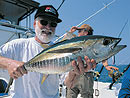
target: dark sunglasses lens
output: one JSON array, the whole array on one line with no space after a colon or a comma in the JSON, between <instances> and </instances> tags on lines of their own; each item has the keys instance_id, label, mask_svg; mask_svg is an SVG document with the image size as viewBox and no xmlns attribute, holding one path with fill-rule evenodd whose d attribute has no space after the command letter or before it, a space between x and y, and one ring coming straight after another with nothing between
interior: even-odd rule
<instances>
[{"instance_id":1,"label":"dark sunglasses lens","mask_svg":"<svg viewBox=\"0 0 130 98\"><path fill-rule=\"evenodd\" d=\"M40 20L41 25L42 25L46 26L48 23L48 21L42 20Z\"/></svg>"},{"instance_id":2,"label":"dark sunglasses lens","mask_svg":"<svg viewBox=\"0 0 130 98\"><path fill-rule=\"evenodd\" d=\"M86 29L84 29L84 32L88 32L88 30Z\"/></svg>"},{"instance_id":3,"label":"dark sunglasses lens","mask_svg":"<svg viewBox=\"0 0 130 98\"><path fill-rule=\"evenodd\" d=\"M57 25L57 23L51 22L50 26L52 27L56 27Z\"/></svg>"},{"instance_id":4,"label":"dark sunglasses lens","mask_svg":"<svg viewBox=\"0 0 130 98\"><path fill-rule=\"evenodd\" d=\"M83 30L78 30L78 34L79 33Z\"/></svg>"},{"instance_id":5,"label":"dark sunglasses lens","mask_svg":"<svg viewBox=\"0 0 130 98\"><path fill-rule=\"evenodd\" d=\"M44 20L40 20L41 25L42 25L46 26L48 23L48 21ZM50 23L49 23L51 27L56 27L57 25L57 23L52 22Z\"/></svg>"},{"instance_id":6,"label":"dark sunglasses lens","mask_svg":"<svg viewBox=\"0 0 130 98\"><path fill-rule=\"evenodd\" d=\"M88 35L92 35L92 32L90 31L88 31Z\"/></svg>"}]
</instances>

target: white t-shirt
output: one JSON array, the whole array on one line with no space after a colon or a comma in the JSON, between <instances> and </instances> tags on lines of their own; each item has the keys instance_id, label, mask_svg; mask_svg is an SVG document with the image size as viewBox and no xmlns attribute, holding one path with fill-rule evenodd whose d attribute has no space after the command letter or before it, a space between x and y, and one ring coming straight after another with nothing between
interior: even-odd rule
<instances>
[{"instance_id":1,"label":"white t-shirt","mask_svg":"<svg viewBox=\"0 0 130 98\"><path fill-rule=\"evenodd\" d=\"M12 89L11 88L10 93L13 97L14 98L57 98L58 96L59 77L58 75L49 75L43 84L41 84L42 79L43 75L44 74L33 72L27 72L29 73L19 78L13 82ZM0 47L0 54L1 56L10 58L16 60L26 62L28 61L36 55L41 51L43 50L43 48L34 38L30 38L26 39L22 38L21 39L17 39L9 42L5 44Z\"/></svg>"}]
</instances>

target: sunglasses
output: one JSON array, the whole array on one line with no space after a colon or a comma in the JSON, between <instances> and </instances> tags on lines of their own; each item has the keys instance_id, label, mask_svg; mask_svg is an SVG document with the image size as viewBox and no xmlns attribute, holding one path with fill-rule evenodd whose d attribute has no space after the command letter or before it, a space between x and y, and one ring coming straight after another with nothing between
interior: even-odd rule
<instances>
[{"instance_id":1,"label":"sunglasses","mask_svg":"<svg viewBox=\"0 0 130 98\"><path fill-rule=\"evenodd\" d=\"M52 22L44 20L40 20L40 24L44 26L46 26L48 24L52 27L56 27L57 25L57 23L56 22Z\"/></svg>"},{"instance_id":2,"label":"sunglasses","mask_svg":"<svg viewBox=\"0 0 130 98\"><path fill-rule=\"evenodd\" d=\"M90 31L87 29L81 29L77 31L79 32L77 33L81 33L83 31L84 32L88 32L87 36L88 35L92 35L91 31Z\"/></svg>"}]
</instances>

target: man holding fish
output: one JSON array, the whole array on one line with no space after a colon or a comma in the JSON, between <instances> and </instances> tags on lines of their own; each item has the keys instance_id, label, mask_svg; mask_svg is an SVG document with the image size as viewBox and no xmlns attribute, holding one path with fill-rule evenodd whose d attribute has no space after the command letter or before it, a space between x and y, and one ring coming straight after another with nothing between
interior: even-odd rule
<instances>
[{"instance_id":1,"label":"man holding fish","mask_svg":"<svg viewBox=\"0 0 130 98\"><path fill-rule=\"evenodd\" d=\"M37 73L37 70L42 69L39 63L35 62L33 62L33 58L38 56L37 54L42 55L40 54L39 54L42 50L53 44L51 41L55 34L55 30L57 26L57 24L61 22L62 20L58 18L59 15L57 11L53 6L49 5L47 5L39 7L35 15L34 25L35 31L36 34L34 38L28 38L26 39L24 38L13 40L5 44L0 47L0 68L6 69L11 77L14 79L13 86L10 91L9 94L11 94L12 98L58 98L59 76L58 74L49 74L45 80L43 84L41 84L43 76L43 72L45 75L46 71L51 73L48 67L45 65L46 70L43 67L43 69L42 73ZM79 56L78 55L77 60L78 61L74 60L71 62L71 64L73 68L69 73L65 80L66 87L73 88L74 85L77 79L76 78L77 76L86 72L92 68L95 68L97 62L93 59L89 59L86 55L83 62L83 58ZM37 64L37 67L36 72L30 72L26 70L31 67L36 67ZM86 63L86 67L84 67L84 63ZM28 65L26 68L26 63ZM47 63L46 60L44 63ZM30 60L29 64L28 63ZM40 67L39 69L37 68Z\"/></svg>"}]
</instances>

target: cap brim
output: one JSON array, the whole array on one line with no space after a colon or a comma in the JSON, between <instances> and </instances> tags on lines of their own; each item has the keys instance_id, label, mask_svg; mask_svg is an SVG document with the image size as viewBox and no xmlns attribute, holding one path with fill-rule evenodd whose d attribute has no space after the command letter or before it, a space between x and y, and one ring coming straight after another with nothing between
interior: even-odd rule
<instances>
[{"instance_id":1,"label":"cap brim","mask_svg":"<svg viewBox=\"0 0 130 98\"><path fill-rule=\"evenodd\" d=\"M52 15L46 14L41 14L36 16L39 17L39 16L42 17L49 18L49 19L54 21L54 20L58 23L62 22L62 20Z\"/></svg>"},{"instance_id":2,"label":"cap brim","mask_svg":"<svg viewBox=\"0 0 130 98\"><path fill-rule=\"evenodd\" d=\"M86 28L79 28L76 30L81 30Z\"/></svg>"}]
</instances>

